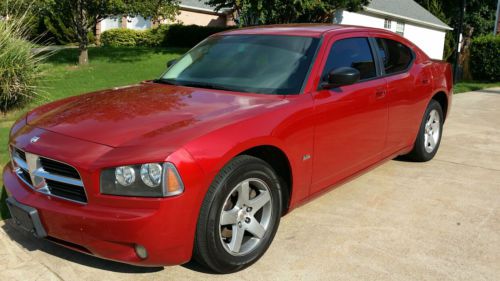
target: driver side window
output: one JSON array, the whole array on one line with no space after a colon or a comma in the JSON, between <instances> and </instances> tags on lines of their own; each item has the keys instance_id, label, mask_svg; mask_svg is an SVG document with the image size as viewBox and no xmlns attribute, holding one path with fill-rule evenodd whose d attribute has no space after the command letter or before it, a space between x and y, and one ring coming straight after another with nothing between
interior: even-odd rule
<instances>
[{"instance_id":1,"label":"driver side window","mask_svg":"<svg viewBox=\"0 0 500 281\"><path fill-rule=\"evenodd\" d=\"M323 78L331 71L343 67L351 67L357 69L360 73L360 80L366 80L377 76L375 62L368 39L360 37L358 38L352 38L342 39L335 42L330 51L328 59L323 72Z\"/></svg>"}]
</instances>

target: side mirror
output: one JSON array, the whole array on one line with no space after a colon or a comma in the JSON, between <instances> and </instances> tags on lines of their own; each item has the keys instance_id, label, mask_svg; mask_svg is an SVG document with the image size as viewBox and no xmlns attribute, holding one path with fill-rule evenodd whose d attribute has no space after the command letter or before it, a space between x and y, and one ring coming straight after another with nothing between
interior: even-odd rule
<instances>
[{"instance_id":1,"label":"side mirror","mask_svg":"<svg viewBox=\"0 0 500 281\"><path fill-rule=\"evenodd\" d=\"M329 72L325 79L326 81L322 84L322 88L327 89L348 85L352 85L360 80L360 73L357 69L350 67L340 67Z\"/></svg>"},{"instance_id":2,"label":"side mirror","mask_svg":"<svg viewBox=\"0 0 500 281\"><path fill-rule=\"evenodd\" d=\"M167 62L167 68L169 68L177 63L179 61L176 59L174 59Z\"/></svg>"}]
</instances>

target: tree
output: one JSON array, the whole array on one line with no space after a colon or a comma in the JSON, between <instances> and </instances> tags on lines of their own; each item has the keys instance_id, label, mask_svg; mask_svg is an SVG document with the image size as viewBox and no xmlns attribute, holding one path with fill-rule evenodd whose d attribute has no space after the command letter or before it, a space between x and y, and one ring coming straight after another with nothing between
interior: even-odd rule
<instances>
[{"instance_id":1,"label":"tree","mask_svg":"<svg viewBox=\"0 0 500 281\"><path fill-rule=\"evenodd\" d=\"M216 8L216 10L233 9L239 18L239 24L243 26L266 24L273 24L311 22L319 23L326 22L332 22L335 11L339 9L346 9L350 11L356 11L368 4L370 0L326 0L322 1L314 0L208 0L206 3Z\"/></svg>"},{"instance_id":2,"label":"tree","mask_svg":"<svg viewBox=\"0 0 500 281\"><path fill-rule=\"evenodd\" d=\"M65 27L71 30L76 37L80 49L79 63L82 65L88 64L88 57L89 33L94 32L96 24L108 17L120 15L129 16L136 16L138 15L155 20L162 18L165 19L171 19L177 13L179 0L43 0L45 11L53 15L57 15L60 20L64 23Z\"/></svg>"},{"instance_id":3,"label":"tree","mask_svg":"<svg viewBox=\"0 0 500 281\"><path fill-rule=\"evenodd\" d=\"M466 11L464 17L464 35L472 38L464 38L466 41L478 36L492 34L495 22L495 15L497 0L466 0ZM453 0L415 0L421 5L432 13L441 20L454 28L454 32L458 31L461 5L460 4L461 1ZM451 53L456 50L457 43L451 33L447 34L446 45L449 46L446 52L448 59Z\"/></svg>"}]
</instances>

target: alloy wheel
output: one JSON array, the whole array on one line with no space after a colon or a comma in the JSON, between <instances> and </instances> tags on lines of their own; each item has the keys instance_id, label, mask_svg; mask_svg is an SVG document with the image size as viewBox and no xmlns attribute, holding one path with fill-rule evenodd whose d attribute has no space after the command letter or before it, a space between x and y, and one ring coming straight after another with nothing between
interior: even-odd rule
<instances>
[{"instance_id":1,"label":"alloy wheel","mask_svg":"<svg viewBox=\"0 0 500 281\"><path fill-rule=\"evenodd\" d=\"M272 218L272 199L269 186L262 180L255 178L249 178L237 184L226 199L220 215L219 228L219 235L225 250L230 254L234 256L246 255L256 249L264 237L270 226Z\"/></svg>"}]
</instances>

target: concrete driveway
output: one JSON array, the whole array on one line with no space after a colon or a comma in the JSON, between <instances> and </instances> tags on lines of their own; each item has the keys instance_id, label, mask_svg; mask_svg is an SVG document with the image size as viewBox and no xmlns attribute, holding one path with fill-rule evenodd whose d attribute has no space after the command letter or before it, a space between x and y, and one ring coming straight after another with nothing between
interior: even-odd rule
<instances>
[{"instance_id":1,"label":"concrete driveway","mask_svg":"<svg viewBox=\"0 0 500 281\"><path fill-rule=\"evenodd\" d=\"M139 268L102 260L67 250L44 241L37 241L11 227L9 223L0 226L0 280L181 280L301 280L499 280L500 276L500 88L478 92L455 95L451 116L447 123L441 149L434 161L425 164L391 161L361 177L330 192L284 217L276 238L266 255L257 264L242 272L225 276L207 274L194 264L164 268Z\"/></svg>"}]
</instances>

